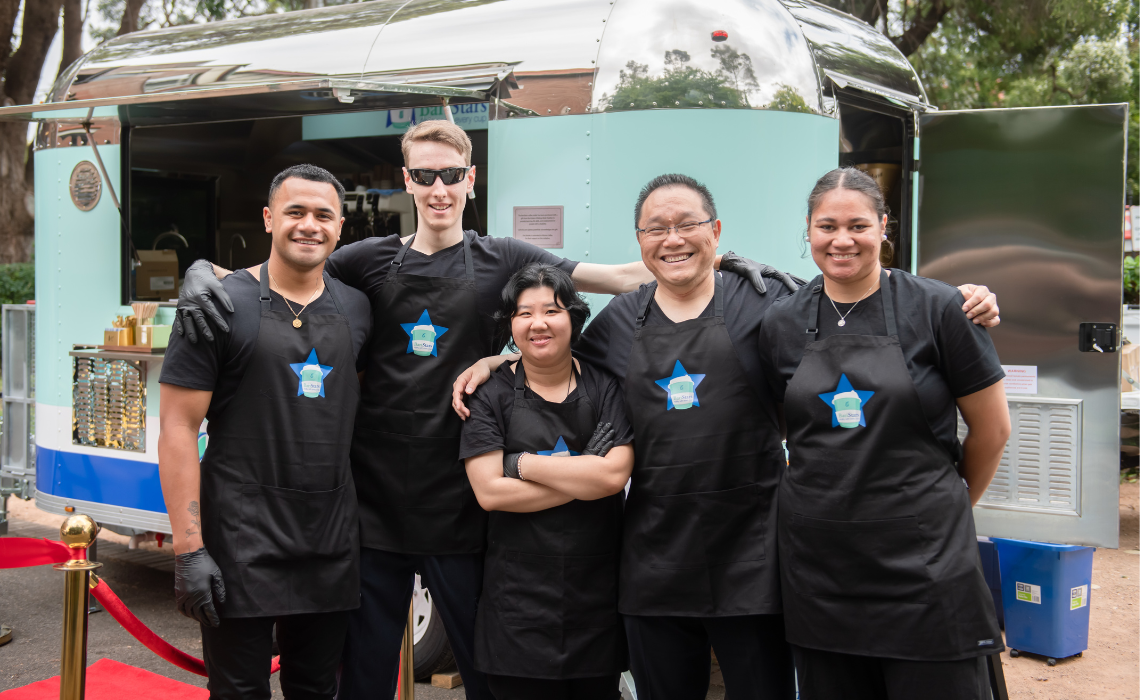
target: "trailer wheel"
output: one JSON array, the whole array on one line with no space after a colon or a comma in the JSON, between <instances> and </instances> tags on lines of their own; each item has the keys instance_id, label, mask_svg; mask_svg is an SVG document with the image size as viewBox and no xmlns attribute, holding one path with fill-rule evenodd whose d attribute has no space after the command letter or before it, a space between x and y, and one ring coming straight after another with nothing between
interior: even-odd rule
<instances>
[{"instance_id":1,"label":"trailer wheel","mask_svg":"<svg viewBox=\"0 0 1140 700\"><path fill-rule=\"evenodd\" d=\"M416 574L412 600L414 627L413 641L414 645L413 652L414 674L417 681L430 680L432 675L449 669L454 666L454 656L442 620L432 602L430 592L421 586L420 575Z\"/></svg>"},{"instance_id":2,"label":"trailer wheel","mask_svg":"<svg viewBox=\"0 0 1140 700\"><path fill-rule=\"evenodd\" d=\"M1016 658L1020 656L1020 652L1018 650L1014 649L1010 649L1009 652L1011 658Z\"/></svg>"},{"instance_id":3,"label":"trailer wheel","mask_svg":"<svg viewBox=\"0 0 1140 700\"><path fill-rule=\"evenodd\" d=\"M1057 662L1058 661L1054 658L1048 658L1047 661L1047 665L1051 667L1052 667L1056 666Z\"/></svg>"}]
</instances>

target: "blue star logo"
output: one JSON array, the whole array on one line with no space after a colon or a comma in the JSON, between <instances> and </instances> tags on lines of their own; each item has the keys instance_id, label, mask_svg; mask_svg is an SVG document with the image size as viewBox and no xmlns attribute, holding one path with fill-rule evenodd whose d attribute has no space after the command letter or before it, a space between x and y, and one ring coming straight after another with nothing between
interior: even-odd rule
<instances>
[{"instance_id":1,"label":"blue star logo","mask_svg":"<svg viewBox=\"0 0 1140 700\"><path fill-rule=\"evenodd\" d=\"M333 371L333 367L320 364L317 355L315 348L313 348L305 362L297 363L290 363L290 367L299 378L297 396L305 395L311 397L325 397L324 378ZM320 377L316 376L317 371L321 372Z\"/></svg>"},{"instance_id":2,"label":"blue star logo","mask_svg":"<svg viewBox=\"0 0 1140 700\"><path fill-rule=\"evenodd\" d=\"M579 456L580 453L572 451L569 449L563 437L559 435L555 447L551 450L539 450L536 454L543 456L564 456L567 454L570 456Z\"/></svg>"},{"instance_id":3,"label":"blue star logo","mask_svg":"<svg viewBox=\"0 0 1140 700\"><path fill-rule=\"evenodd\" d=\"M438 340L449 328L433 325L427 310L425 309L416 323L400 323L403 330L410 336L406 352L422 356L438 356L437 347Z\"/></svg>"},{"instance_id":4,"label":"blue star logo","mask_svg":"<svg viewBox=\"0 0 1140 700\"><path fill-rule=\"evenodd\" d=\"M696 391L697 386L704 380L706 374L691 374L686 371L679 360L677 360L672 375L654 382L667 393L667 410L674 409L686 409L692 406L700 406Z\"/></svg>"},{"instance_id":5,"label":"blue star logo","mask_svg":"<svg viewBox=\"0 0 1140 700\"><path fill-rule=\"evenodd\" d=\"M821 400L829 406L831 413L832 427L855 427L856 423L853 419L857 411L858 417L857 425L866 427L865 413L863 409L869 400L876 392L854 389L848 378L844 372L839 381L836 391L817 395ZM845 420L841 420L840 412L844 413Z\"/></svg>"}]
</instances>

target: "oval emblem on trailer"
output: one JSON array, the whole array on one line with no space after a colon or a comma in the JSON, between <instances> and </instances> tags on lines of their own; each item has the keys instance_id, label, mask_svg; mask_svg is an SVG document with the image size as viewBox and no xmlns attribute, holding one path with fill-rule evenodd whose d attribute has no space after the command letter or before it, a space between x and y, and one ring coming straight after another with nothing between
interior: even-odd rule
<instances>
[{"instance_id":1,"label":"oval emblem on trailer","mask_svg":"<svg viewBox=\"0 0 1140 700\"><path fill-rule=\"evenodd\" d=\"M74 168L70 178L69 187L71 198L76 207L83 211L90 211L97 205L100 199L102 186L100 174L97 168L90 161L81 161Z\"/></svg>"}]
</instances>

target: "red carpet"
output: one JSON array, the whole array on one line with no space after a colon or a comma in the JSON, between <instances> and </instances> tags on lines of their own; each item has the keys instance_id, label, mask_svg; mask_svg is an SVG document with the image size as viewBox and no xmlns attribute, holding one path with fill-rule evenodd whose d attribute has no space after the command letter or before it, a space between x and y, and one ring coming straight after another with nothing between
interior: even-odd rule
<instances>
[{"instance_id":1,"label":"red carpet","mask_svg":"<svg viewBox=\"0 0 1140 700\"><path fill-rule=\"evenodd\" d=\"M158 700L207 700L210 694L207 690L161 676L154 673L109 659L103 658L88 667L86 674L86 700L123 700L129 698L144 698ZM59 675L32 684L0 693L0 700L59 700Z\"/></svg>"}]
</instances>

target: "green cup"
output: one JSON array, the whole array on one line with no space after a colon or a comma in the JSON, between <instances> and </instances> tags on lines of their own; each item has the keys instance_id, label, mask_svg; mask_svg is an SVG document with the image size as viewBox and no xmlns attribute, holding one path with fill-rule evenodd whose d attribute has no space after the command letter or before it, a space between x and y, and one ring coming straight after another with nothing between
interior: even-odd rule
<instances>
[{"instance_id":1,"label":"green cup","mask_svg":"<svg viewBox=\"0 0 1140 700\"><path fill-rule=\"evenodd\" d=\"M307 397L313 398L319 396L321 391L323 380L323 373L319 365L307 365L302 369L301 376L301 385L302 393Z\"/></svg>"},{"instance_id":2,"label":"green cup","mask_svg":"<svg viewBox=\"0 0 1140 700\"><path fill-rule=\"evenodd\" d=\"M436 337L435 328L431 325L421 325L413 327L411 336L413 353L418 356L427 356L432 354L434 347Z\"/></svg>"},{"instance_id":3,"label":"green cup","mask_svg":"<svg viewBox=\"0 0 1140 700\"><path fill-rule=\"evenodd\" d=\"M669 393L675 409L682 410L690 408L693 404L695 398L694 383L689 375L684 375L673 378L668 384Z\"/></svg>"},{"instance_id":4,"label":"green cup","mask_svg":"<svg viewBox=\"0 0 1140 700\"><path fill-rule=\"evenodd\" d=\"M833 400L833 404L835 408L835 414L840 426L846 428L853 428L858 427L862 418L861 404L861 400L856 393L852 391L836 395Z\"/></svg>"}]
</instances>

